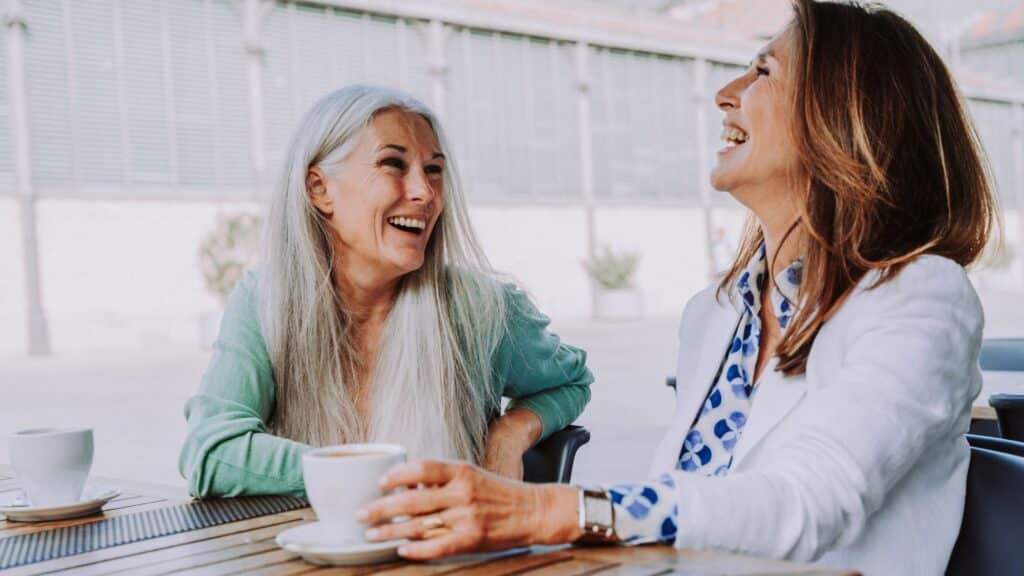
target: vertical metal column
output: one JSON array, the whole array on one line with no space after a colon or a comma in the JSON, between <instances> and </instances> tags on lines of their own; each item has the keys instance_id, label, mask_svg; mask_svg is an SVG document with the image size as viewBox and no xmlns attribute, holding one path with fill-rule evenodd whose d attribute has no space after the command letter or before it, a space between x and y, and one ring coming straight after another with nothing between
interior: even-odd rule
<instances>
[{"instance_id":1,"label":"vertical metal column","mask_svg":"<svg viewBox=\"0 0 1024 576\"><path fill-rule=\"evenodd\" d=\"M243 9L243 38L246 60L248 86L249 114L251 132L250 147L250 158L253 170L253 176L257 189L261 191L268 186L266 175L266 151L265 136L266 130L263 81L264 63L263 23L275 4L266 0L244 0Z\"/></svg>"},{"instance_id":2,"label":"vertical metal column","mask_svg":"<svg viewBox=\"0 0 1024 576\"><path fill-rule=\"evenodd\" d=\"M26 25L21 0L8 0L4 23L7 28L7 37L10 113L15 159L16 192L20 206L27 324L28 354L35 356L44 356L50 354L50 342L46 317L42 302L37 229L36 199L31 170L31 158L25 78L24 51Z\"/></svg>"},{"instance_id":3,"label":"vertical metal column","mask_svg":"<svg viewBox=\"0 0 1024 576\"><path fill-rule=\"evenodd\" d=\"M445 118L447 62L445 46L446 40L446 30L444 24L441 20L430 20L428 24L428 56L427 61L432 100L431 104L436 115L443 121Z\"/></svg>"},{"instance_id":4,"label":"vertical metal column","mask_svg":"<svg viewBox=\"0 0 1024 576\"><path fill-rule=\"evenodd\" d=\"M590 102L590 90L592 82L589 66L589 45L578 41L575 45L576 92L579 133L580 171L580 179L585 219L586 246L588 259L592 259L596 254L595 209L595 197L593 177L593 159ZM596 314L597 285L591 277L591 314Z\"/></svg>"},{"instance_id":5,"label":"vertical metal column","mask_svg":"<svg viewBox=\"0 0 1024 576\"><path fill-rule=\"evenodd\" d=\"M699 58L694 61L693 72L693 97L692 101L695 108L695 133L697 150L698 180L697 184L700 195L705 233L705 251L708 279L712 281L717 273L712 242L712 227L713 223L712 212L710 182L710 153L708 145L709 138L708 133L709 126L708 113L708 82L709 64L705 58Z\"/></svg>"}]
</instances>

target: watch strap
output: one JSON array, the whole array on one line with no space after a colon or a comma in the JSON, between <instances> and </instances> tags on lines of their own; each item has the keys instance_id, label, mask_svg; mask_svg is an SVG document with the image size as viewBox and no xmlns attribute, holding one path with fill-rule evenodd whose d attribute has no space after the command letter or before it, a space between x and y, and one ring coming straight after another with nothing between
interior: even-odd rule
<instances>
[{"instance_id":1,"label":"watch strap","mask_svg":"<svg viewBox=\"0 0 1024 576\"><path fill-rule=\"evenodd\" d=\"M614 506L607 491L601 488L579 487L579 528L582 536L576 542L585 543L615 543L619 540L615 533L615 511ZM594 514L588 514L588 509L593 510L597 506L606 507L608 512L606 516L607 520L603 521L596 519Z\"/></svg>"}]
</instances>

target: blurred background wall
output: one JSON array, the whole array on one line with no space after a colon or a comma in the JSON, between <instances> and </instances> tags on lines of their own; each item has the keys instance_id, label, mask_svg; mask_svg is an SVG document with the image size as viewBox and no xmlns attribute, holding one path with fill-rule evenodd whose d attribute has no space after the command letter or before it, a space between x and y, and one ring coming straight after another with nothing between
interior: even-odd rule
<instances>
[{"instance_id":1,"label":"blurred background wall","mask_svg":"<svg viewBox=\"0 0 1024 576\"><path fill-rule=\"evenodd\" d=\"M413 93L438 111L449 134L479 234L495 267L520 279L555 320L587 319L599 312L601 290L580 263L608 249L638 256L627 317L676 318L685 303L730 257L743 217L738 205L706 184L720 129L712 96L788 18L788 2L771 0L609 1L416 0L279 2L266 0L0 0L5 17L0 45L0 356L105 350L200 349L215 329L220 303L204 286L199 247L218 224L236 213L259 213L272 189L292 127L307 107L327 91L352 82L384 83ZM990 158L1006 220L1006 250L992 255L989 266L975 273L992 318L1024 287L1019 210L1024 194L1024 9L1020 1L889 1L924 29L958 76Z\"/></svg>"}]
</instances>

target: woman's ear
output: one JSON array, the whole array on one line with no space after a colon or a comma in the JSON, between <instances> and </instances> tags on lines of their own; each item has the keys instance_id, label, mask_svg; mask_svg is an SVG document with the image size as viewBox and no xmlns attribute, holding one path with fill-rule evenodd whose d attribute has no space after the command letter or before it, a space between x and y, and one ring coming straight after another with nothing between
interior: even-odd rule
<instances>
[{"instance_id":1,"label":"woman's ear","mask_svg":"<svg viewBox=\"0 0 1024 576\"><path fill-rule=\"evenodd\" d=\"M310 202L325 216L330 217L333 213L333 202L328 192L325 173L318 167L313 167L308 170L306 181L306 187Z\"/></svg>"}]
</instances>

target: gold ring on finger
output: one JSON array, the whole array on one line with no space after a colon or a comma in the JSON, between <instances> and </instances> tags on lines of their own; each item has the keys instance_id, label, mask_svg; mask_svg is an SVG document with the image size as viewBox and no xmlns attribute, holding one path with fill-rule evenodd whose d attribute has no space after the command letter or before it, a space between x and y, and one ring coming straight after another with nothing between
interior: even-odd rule
<instances>
[{"instance_id":1,"label":"gold ring on finger","mask_svg":"<svg viewBox=\"0 0 1024 576\"><path fill-rule=\"evenodd\" d=\"M445 527L445 522L443 518L439 514L435 514L426 518L421 521L421 525L424 529L429 531L439 529Z\"/></svg>"},{"instance_id":2,"label":"gold ring on finger","mask_svg":"<svg viewBox=\"0 0 1024 576\"><path fill-rule=\"evenodd\" d=\"M420 540L429 540L439 538L448 535L452 533L451 529L447 527L441 527L443 528L432 529L424 531L420 536Z\"/></svg>"}]
</instances>

